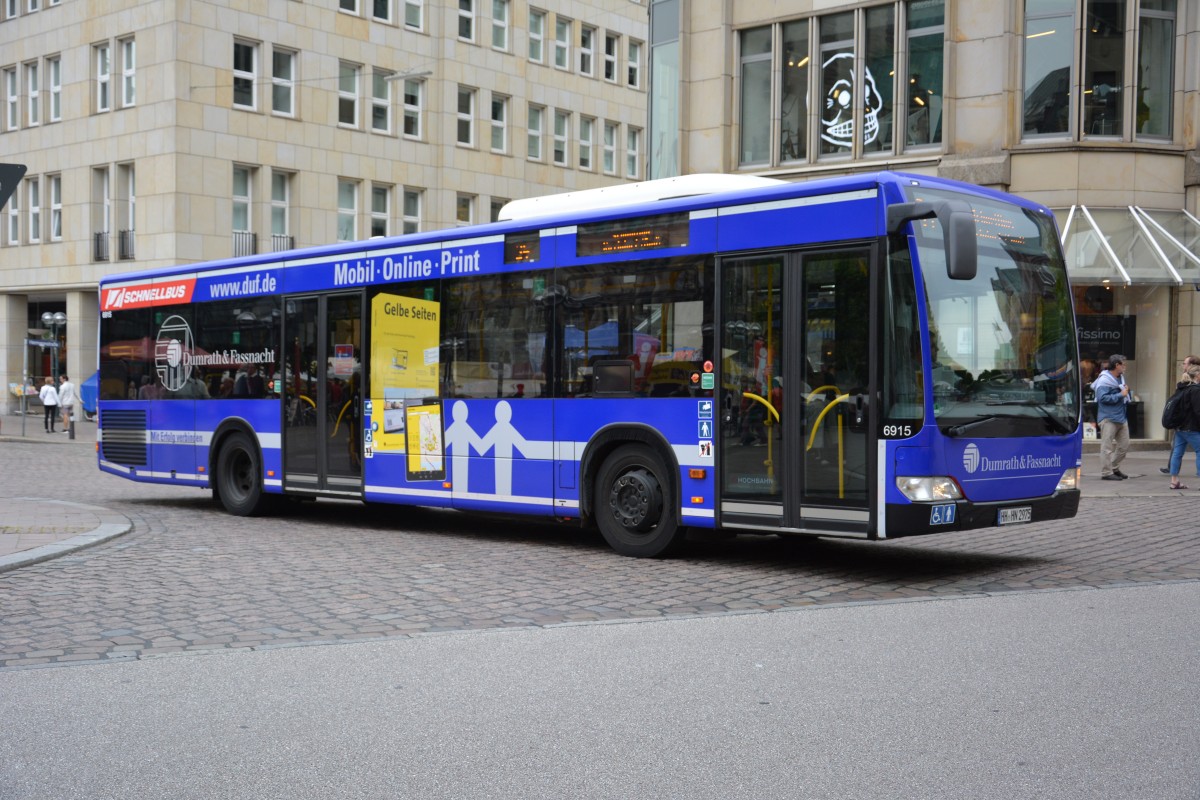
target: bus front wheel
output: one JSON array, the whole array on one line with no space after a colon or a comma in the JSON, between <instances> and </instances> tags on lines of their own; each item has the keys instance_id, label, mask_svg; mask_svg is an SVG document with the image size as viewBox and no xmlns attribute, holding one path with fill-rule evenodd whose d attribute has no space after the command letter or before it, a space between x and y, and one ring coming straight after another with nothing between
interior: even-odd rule
<instances>
[{"instance_id":1,"label":"bus front wheel","mask_svg":"<svg viewBox=\"0 0 1200 800\"><path fill-rule=\"evenodd\" d=\"M229 436L222 445L218 455L216 481L219 498L228 512L237 516L253 516L261 513L265 510L267 498L262 491L260 457L256 446L246 434L238 432Z\"/></svg>"},{"instance_id":2,"label":"bus front wheel","mask_svg":"<svg viewBox=\"0 0 1200 800\"><path fill-rule=\"evenodd\" d=\"M668 555L677 548L684 538L684 528L679 523L668 471L661 458L650 448L643 445L632 445L619 448L606 458L599 472L595 493L595 513L598 526L607 543L617 552L623 555L641 557L656 557Z\"/></svg>"}]
</instances>

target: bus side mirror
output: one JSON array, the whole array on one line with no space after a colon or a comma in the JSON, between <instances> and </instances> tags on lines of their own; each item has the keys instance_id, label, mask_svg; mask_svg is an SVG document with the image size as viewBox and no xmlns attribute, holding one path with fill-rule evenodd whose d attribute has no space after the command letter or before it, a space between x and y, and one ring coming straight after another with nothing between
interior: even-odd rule
<instances>
[{"instance_id":1,"label":"bus side mirror","mask_svg":"<svg viewBox=\"0 0 1200 800\"><path fill-rule=\"evenodd\" d=\"M887 212L888 234L899 233L905 224L915 220L935 217L942 227L948 277L954 280L971 280L976 276L978 252L974 214L969 204L960 200L938 200L934 201L905 203L888 206Z\"/></svg>"}]
</instances>

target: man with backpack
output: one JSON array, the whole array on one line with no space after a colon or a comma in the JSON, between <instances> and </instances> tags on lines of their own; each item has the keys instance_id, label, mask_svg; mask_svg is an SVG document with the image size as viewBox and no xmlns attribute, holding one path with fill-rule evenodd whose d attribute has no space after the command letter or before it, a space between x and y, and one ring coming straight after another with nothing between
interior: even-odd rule
<instances>
[{"instance_id":1,"label":"man with backpack","mask_svg":"<svg viewBox=\"0 0 1200 800\"><path fill-rule=\"evenodd\" d=\"M1171 479L1170 489L1180 490L1189 488L1178 480L1181 467L1183 454L1189 444L1196 455L1196 474L1200 477L1200 382L1200 365L1194 365L1188 367L1185 375L1188 379L1187 384L1177 391L1170 409L1171 422L1176 426L1169 467Z\"/></svg>"},{"instance_id":2,"label":"man with backpack","mask_svg":"<svg viewBox=\"0 0 1200 800\"><path fill-rule=\"evenodd\" d=\"M1129 478L1119 468L1129 448L1129 437L1127 419L1127 406L1130 400L1131 391L1123 376L1126 368L1126 357L1120 354L1113 354L1108 358L1107 366L1092 384L1097 404L1097 417L1101 434L1101 480L1117 481Z\"/></svg>"},{"instance_id":3,"label":"man with backpack","mask_svg":"<svg viewBox=\"0 0 1200 800\"><path fill-rule=\"evenodd\" d=\"M1188 378L1187 370L1191 365L1200 366L1200 356L1190 355L1184 358L1182 362L1183 373L1176 387L1176 394L1192 383ZM1163 427L1169 430L1173 430L1177 429L1177 425L1168 424L1166 409L1164 409ZM1170 474L1169 463L1168 466L1160 468L1160 472L1164 474ZM1170 405L1171 401L1169 398L1167 405Z\"/></svg>"}]
</instances>

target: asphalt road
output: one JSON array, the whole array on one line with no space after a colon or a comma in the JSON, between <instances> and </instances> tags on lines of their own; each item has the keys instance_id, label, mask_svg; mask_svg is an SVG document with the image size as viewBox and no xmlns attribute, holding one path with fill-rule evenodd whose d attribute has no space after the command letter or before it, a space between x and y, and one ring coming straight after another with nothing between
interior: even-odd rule
<instances>
[{"instance_id":1,"label":"asphalt road","mask_svg":"<svg viewBox=\"0 0 1200 800\"><path fill-rule=\"evenodd\" d=\"M5 442L0 450L0 495L95 504L129 518L133 530L111 542L0 575L0 798L83 797L1199 797L1200 685L1195 665L1200 635L1200 495L1087 497L1075 520L887 543L820 541L805 545L754 537L695 543L681 559L649 561L616 557L599 538L568 526L350 503L305 504L276 519L232 519L199 491L135 484L96 472L91 449Z\"/></svg>"}]
</instances>

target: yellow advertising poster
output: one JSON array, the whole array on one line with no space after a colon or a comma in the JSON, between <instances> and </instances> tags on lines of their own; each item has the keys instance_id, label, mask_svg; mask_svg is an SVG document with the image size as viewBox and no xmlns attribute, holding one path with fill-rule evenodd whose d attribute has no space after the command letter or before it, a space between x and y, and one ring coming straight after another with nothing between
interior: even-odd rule
<instances>
[{"instance_id":1,"label":"yellow advertising poster","mask_svg":"<svg viewBox=\"0 0 1200 800\"><path fill-rule=\"evenodd\" d=\"M427 405L438 400L439 380L440 302L388 294L379 294L372 300L371 350L371 389L374 450L381 451L405 452L409 419L406 407ZM433 473L443 456L440 447L430 448L428 431L423 439L427 444L421 457L425 468L419 472Z\"/></svg>"}]
</instances>

